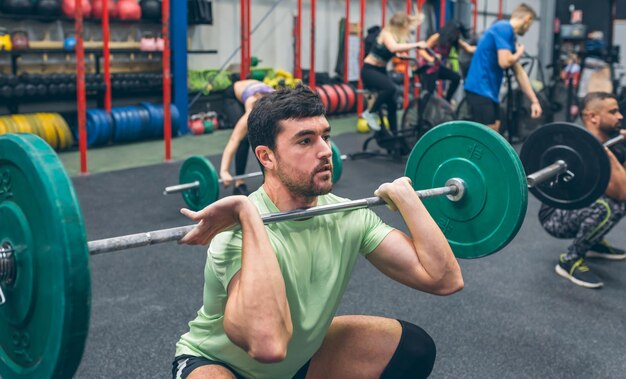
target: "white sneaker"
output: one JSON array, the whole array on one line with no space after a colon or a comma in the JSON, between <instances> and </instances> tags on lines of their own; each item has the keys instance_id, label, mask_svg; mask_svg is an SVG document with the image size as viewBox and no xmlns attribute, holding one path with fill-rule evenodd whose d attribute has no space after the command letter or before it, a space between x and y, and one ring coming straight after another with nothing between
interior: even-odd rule
<instances>
[{"instance_id":1,"label":"white sneaker","mask_svg":"<svg viewBox=\"0 0 626 379\"><path fill-rule=\"evenodd\" d=\"M370 110L364 110L366 111L362 112L361 117L366 120L368 125L371 130L375 131L379 131L381 130L380 126L376 120L376 118L368 111Z\"/></svg>"}]
</instances>

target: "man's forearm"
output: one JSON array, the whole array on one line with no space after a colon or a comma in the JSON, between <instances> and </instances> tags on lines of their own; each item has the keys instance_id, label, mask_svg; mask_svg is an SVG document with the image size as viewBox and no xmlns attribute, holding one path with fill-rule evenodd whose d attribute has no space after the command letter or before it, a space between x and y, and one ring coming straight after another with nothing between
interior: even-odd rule
<instances>
[{"instance_id":1,"label":"man's forearm","mask_svg":"<svg viewBox=\"0 0 626 379\"><path fill-rule=\"evenodd\" d=\"M242 263L238 283L229 294L229 298L226 308L225 329L229 337L236 344L246 350L251 357L262 362L273 362L280 361L286 353L286 347L291 337L292 327L289 305L287 300L285 284L279 264L262 221L256 209L247 209L241 214L240 221L243 236L242 257Z\"/></svg>"},{"instance_id":2,"label":"man's forearm","mask_svg":"<svg viewBox=\"0 0 626 379\"><path fill-rule=\"evenodd\" d=\"M519 84L520 88L527 98L533 103L539 103L538 99L530 83L528 76L524 70L521 65L516 63L514 67L515 72L517 80Z\"/></svg>"}]
</instances>

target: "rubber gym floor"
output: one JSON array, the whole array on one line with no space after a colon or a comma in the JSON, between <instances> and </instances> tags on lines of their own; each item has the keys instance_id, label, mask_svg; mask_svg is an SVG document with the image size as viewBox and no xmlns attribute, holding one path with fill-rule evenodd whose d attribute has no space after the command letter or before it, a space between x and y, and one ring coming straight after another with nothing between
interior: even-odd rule
<instances>
[{"instance_id":1,"label":"rubber gym floor","mask_svg":"<svg viewBox=\"0 0 626 379\"><path fill-rule=\"evenodd\" d=\"M552 239L541 228L537 219L539 202L529 195L529 206L523 226L513 241L499 253L477 260L460 260L466 289L449 297L438 297L414 291L386 278L362 258L357 265L338 312L342 314L381 315L410 321L423 327L435 340L439 352L431 378L624 378L626 371L626 262L591 261L590 266L604 279L605 287L600 290L583 289L557 276L553 269L559 254L569 241ZM86 348L75 378L169 378L176 343L201 306L206 248L184 246L170 243L91 257L92 291L91 318ZM181 137L173 140L174 162L162 163L163 143L159 141L97 149L89 152L91 175L76 175L79 155L75 152L60 155L71 175L81 204L89 240L189 224L178 211L185 204L179 195L162 196L163 188L178 182L178 171L184 157L193 154L208 155L215 166L219 167L219 154L231 131L219 131L211 135ZM398 163L384 157L344 162L343 176L332 192L353 199L371 196L378 185L403 175L406 160ZM358 152L366 135L354 133L354 118L330 119L334 134L333 139L343 153ZM406 231L400 215L378 206L375 211L386 222ZM626 237L621 224L607 237L618 246L626 246ZM261 178L247 180L251 190L261 185ZM250 153L248 172L259 168ZM220 196L231 194L226 189Z\"/></svg>"}]
</instances>

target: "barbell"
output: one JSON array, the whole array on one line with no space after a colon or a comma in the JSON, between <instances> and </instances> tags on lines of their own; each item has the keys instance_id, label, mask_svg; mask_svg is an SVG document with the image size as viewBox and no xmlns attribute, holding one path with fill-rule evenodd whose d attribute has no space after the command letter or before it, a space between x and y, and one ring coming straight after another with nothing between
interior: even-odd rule
<instances>
[{"instance_id":1,"label":"barbell","mask_svg":"<svg viewBox=\"0 0 626 379\"><path fill-rule=\"evenodd\" d=\"M178 240L195 226L191 225L88 242L78 201L70 180L54 150L39 137L28 134L7 134L0 136L0 263L0 287L3 303L0 307L0 376L7 378L65 378L73 376L81 360L88 331L91 299L89 255ZM511 146L499 135L485 126L471 122L457 121L440 125L423 136L411 152L405 171L431 215L441 228L458 258L477 258L494 253L502 248L517 234L526 212L528 184L521 161ZM263 215L263 223L271 223L382 205L384 201L377 196L343 203ZM538 178L533 188L550 183L558 187L562 182L548 179L566 175L572 180L582 180L584 174L571 158L553 154L550 163L565 161L565 167L530 175ZM578 197L563 191L552 195L563 204ZM561 134L576 126L562 127ZM600 155L587 157L594 161Z\"/></svg>"},{"instance_id":2,"label":"barbell","mask_svg":"<svg viewBox=\"0 0 626 379\"><path fill-rule=\"evenodd\" d=\"M182 197L189 208L195 211L202 209L214 202L219 198L220 185L224 181L218 177L217 171L209 160L202 156L191 156L184 161L179 172L179 182L180 184L166 187L162 194L167 195L177 193L182 193ZM340 179L343 171L343 160L347 159L347 155L342 155L338 147L331 141L332 158L333 168L333 183L337 183ZM262 176L262 171L233 176L233 180L252 178Z\"/></svg>"}]
</instances>

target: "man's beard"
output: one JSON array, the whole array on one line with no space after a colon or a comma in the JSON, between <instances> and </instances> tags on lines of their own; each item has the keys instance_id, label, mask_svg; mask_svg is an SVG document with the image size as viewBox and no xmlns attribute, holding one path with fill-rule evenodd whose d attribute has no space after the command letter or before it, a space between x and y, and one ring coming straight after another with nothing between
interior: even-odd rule
<instances>
[{"instance_id":1,"label":"man's beard","mask_svg":"<svg viewBox=\"0 0 626 379\"><path fill-rule=\"evenodd\" d=\"M332 182L328 185L315 185L315 176L318 172L322 171L324 166L328 164L331 164L331 169L329 173L331 180L333 171L332 164L330 163L325 163L318 166L309 177L306 182L300 178L293 178L285 174L281 169L277 170L277 175L281 181L289 190L291 192L297 195L307 197L313 197L328 194L332 189Z\"/></svg>"}]
</instances>

